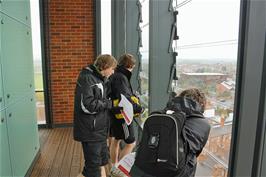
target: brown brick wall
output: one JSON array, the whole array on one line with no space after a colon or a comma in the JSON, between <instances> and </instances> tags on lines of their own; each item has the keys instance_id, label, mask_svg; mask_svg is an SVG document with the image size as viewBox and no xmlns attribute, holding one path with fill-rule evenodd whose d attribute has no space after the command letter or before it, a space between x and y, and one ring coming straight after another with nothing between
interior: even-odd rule
<instances>
[{"instance_id":1,"label":"brown brick wall","mask_svg":"<svg viewBox=\"0 0 266 177\"><path fill-rule=\"evenodd\" d=\"M49 43L48 45L50 49L50 68L51 96L52 100L51 104L53 121L54 124L59 124L72 123L73 119L73 106L75 82L78 74L81 68L86 65L93 62L95 55L94 44L95 40L94 27L94 7L93 0L50 0L48 9L49 11Z\"/></svg>"}]
</instances>

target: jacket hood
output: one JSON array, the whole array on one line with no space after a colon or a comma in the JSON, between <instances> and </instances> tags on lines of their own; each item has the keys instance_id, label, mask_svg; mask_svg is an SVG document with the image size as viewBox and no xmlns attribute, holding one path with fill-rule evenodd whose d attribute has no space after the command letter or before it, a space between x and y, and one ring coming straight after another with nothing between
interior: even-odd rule
<instances>
[{"instance_id":1,"label":"jacket hood","mask_svg":"<svg viewBox=\"0 0 266 177\"><path fill-rule=\"evenodd\" d=\"M101 75L100 71L97 69L95 65L89 65L83 69L86 70L87 70L91 72L97 77L102 80L105 81L106 78L105 77Z\"/></svg>"},{"instance_id":2,"label":"jacket hood","mask_svg":"<svg viewBox=\"0 0 266 177\"><path fill-rule=\"evenodd\" d=\"M129 81L131 79L132 73L124 67L120 65L118 65L116 69L116 71L121 73L125 75L128 79Z\"/></svg>"},{"instance_id":3,"label":"jacket hood","mask_svg":"<svg viewBox=\"0 0 266 177\"><path fill-rule=\"evenodd\" d=\"M176 111L182 111L186 113L187 115L194 114L203 114L204 110L203 110L201 105L197 102L189 98L183 97L174 97L174 98L170 100L167 104L167 105L166 109Z\"/></svg>"}]
</instances>

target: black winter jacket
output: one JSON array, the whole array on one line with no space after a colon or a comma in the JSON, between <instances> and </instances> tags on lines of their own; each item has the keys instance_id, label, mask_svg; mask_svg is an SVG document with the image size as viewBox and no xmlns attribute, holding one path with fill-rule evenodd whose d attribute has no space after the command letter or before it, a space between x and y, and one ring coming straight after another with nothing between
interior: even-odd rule
<instances>
[{"instance_id":1,"label":"black winter jacket","mask_svg":"<svg viewBox=\"0 0 266 177\"><path fill-rule=\"evenodd\" d=\"M107 88L106 85L107 79L102 76L99 72L94 65L90 65L89 67L83 68L79 75L77 82L75 91L74 110L74 140L83 142L92 141L102 141L106 140L108 134L110 121L109 109L111 109L112 105L112 101L107 99L106 92Z\"/></svg>"},{"instance_id":2,"label":"black winter jacket","mask_svg":"<svg viewBox=\"0 0 266 177\"><path fill-rule=\"evenodd\" d=\"M135 96L133 92L132 85L131 87L130 81L132 74L132 73L125 68L121 66L117 66L117 67L114 74L110 77L111 85L111 95L110 95L112 100L120 99L122 93L132 104L134 113L140 113L142 110L142 108L140 104L137 104L131 100L132 96Z\"/></svg>"},{"instance_id":3,"label":"black winter jacket","mask_svg":"<svg viewBox=\"0 0 266 177\"><path fill-rule=\"evenodd\" d=\"M185 122L183 130L183 135L187 142L188 146L187 162L182 175L178 175L178 177L191 177L195 176L195 174L197 163L197 157L199 156L203 149L208 139L209 134L210 130L210 126L208 122L202 115L202 109L200 105L196 102L188 98L180 97L175 97L169 102L168 103L166 109L169 110L178 111L182 111L186 113L186 115L191 115L189 116L188 116Z\"/></svg>"}]
</instances>

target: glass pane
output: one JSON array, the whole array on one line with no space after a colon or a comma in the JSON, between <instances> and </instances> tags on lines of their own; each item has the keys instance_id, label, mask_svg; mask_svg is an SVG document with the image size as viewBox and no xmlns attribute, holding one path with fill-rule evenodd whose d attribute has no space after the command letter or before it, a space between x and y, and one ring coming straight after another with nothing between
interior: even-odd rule
<instances>
[{"instance_id":1,"label":"glass pane","mask_svg":"<svg viewBox=\"0 0 266 177\"><path fill-rule=\"evenodd\" d=\"M207 95L207 107L204 114L208 120L212 127L208 142L198 160L196 176L227 176L231 136L233 113L236 75L238 30L239 22L239 16L240 0L232 0L228 1L224 0L213 1L199 0L197 1L185 1L178 3L176 7L179 12L177 16L177 26L178 34L181 39L177 41L175 49L178 53L177 60L177 73L179 80L173 84L174 90L178 93L183 90L188 88L195 87L200 89Z\"/></svg>"},{"instance_id":2,"label":"glass pane","mask_svg":"<svg viewBox=\"0 0 266 177\"><path fill-rule=\"evenodd\" d=\"M31 20L32 34L33 52L34 72L35 87L36 95L36 100L37 116L37 120L38 124L46 124L44 104L43 80L42 65L41 43L40 36L40 23L39 4L39 0L31 0Z\"/></svg>"},{"instance_id":3,"label":"glass pane","mask_svg":"<svg viewBox=\"0 0 266 177\"><path fill-rule=\"evenodd\" d=\"M45 115L45 111L44 107L45 109L44 100L44 92L42 91L36 91L35 94L36 98L36 102L37 120L38 124L45 124L46 122Z\"/></svg>"},{"instance_id":4,"label":"glass pane","mask_svg":"<svg viewBox=\"0 0 266 177\"><path fill-rule=\"evenodd\" d=\"M149 75L149 0L143 0L145 1L141 1L142 9L142 22L140 25L142 32L142 46L140 49L141 54L142 56L142 60L141 62L142 66L140 75L141 79L141 95L140 97L142 105L145 107L145 111L143 115L143 116L145 119L148 115L148 110L149 90L149 79L148 81Z\"/></svg>"},{"instance_id":5,"label":"glass pane","mask_svg":"<svg viewBox=\"0 0 266 177\"><path fill-rule=\"evenodd\" d=\"M111 0L101 0L101 48L102 54L111 54Z\"/></svg>"}]
</instances>

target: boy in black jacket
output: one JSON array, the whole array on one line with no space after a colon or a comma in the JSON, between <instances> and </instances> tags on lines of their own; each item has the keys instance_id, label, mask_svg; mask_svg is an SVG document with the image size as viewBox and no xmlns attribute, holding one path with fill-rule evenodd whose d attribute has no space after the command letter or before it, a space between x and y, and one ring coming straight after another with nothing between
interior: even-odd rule
<instances>
[{"instance_id":1,"label":"boy in black jacket","mask_svg":"<svg viewBox=\"0 0 266 177\"><path fill-rule=\"evenodd\" d=\"M165 109L165 111L169 110L177 112L181 111L185 113L190 116L185 120L183 131L183 136L188 145L185 166L179 167L178 174L169 174L168 177L194 177L195 175L197 163L197 158L202 151L208 139L209 134L210 130L210 126L207 120L202 116L195 116L198 115L202 115L205 109L206 104L206 100L205 96L202 92L195 88L191 89L187 89L180 93L180 95L169 100ZM138 168L135 164L130 171L131 177L165 177L163 176L156 176L144 173L145 169L141 170L139 166Z\"/></svg>"},{"instance_id":2,"label":"boy in black jacket","mask_svg":"<svg viewBox=\"0 0 266 177\"><path fill-rule=\"evenodd\" d=\"M75 91L74 112L74 140L78 141L82 143L83 152L85 161L85 165L83 171L79 176L93 177L97 177L104 176L105 172L103 166L108 163L109 154L107 146L107 138L109 130L110 120L109 111L112 107L112 101L107 98L106 89L107 91L106 83L109 76L113 73L117 63L114 57L110 55L99 55L93 65L90 65L82 69L78 77Z\"/></svg>"},{"instance_id":3,"label":"boy in black jacket","mask_svg":"<svg viewBox=\"0 0 266 177\"><path fill-rule=\"evenodd\" d=\"M138 98L134 95L132 87L130 81L133 69L134 69L136 61L132 55L128 54L124 54L119 58L117 67L114 74L110 77L111 85L111 98L114 102L114 106L118 109L113 109L113 113L111 127L111 137L114 137L111 142L110 151L112 165L116 163L124 156L131 152L135 146L135 134L132 123L129 125L126 124L121 113L122 108L118 106L120 99L122 94L131 102L133 107L134 117L138 116L142 112L142 107L140 106ZM126 144L124 148L119 153L120 144L121 140L124 140Z\"/></svg>"}]
</instances>

